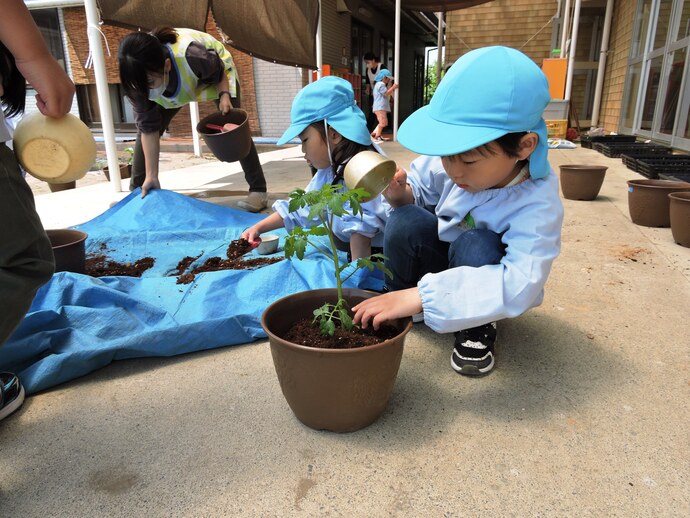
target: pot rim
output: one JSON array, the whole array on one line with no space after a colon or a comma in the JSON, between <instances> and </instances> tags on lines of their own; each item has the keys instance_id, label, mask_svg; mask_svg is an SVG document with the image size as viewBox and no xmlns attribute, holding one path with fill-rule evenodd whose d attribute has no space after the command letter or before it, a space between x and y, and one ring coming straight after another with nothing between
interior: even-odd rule
<instances>
[{"instance_id":1,"label":"pot rim","mask_svg":"<svg viewBox=\"0 0 690 518\"><path fill-rule=\"evenodd\" d=\"M574 164L565 164L558 167L562 170L567 169L576 171L581 170L587 170L606 171L608 168L608 166L596 165Z\"/></svg>"},{"instance_id":2,"label":"pot rim","mask_svg":"<svg viewBox=\"0 0 690 518\"><path fill-rule=\"evenodd\" d=\"M88 234L87 234L82 231L74 229L47 229L46 232L47 236L51 232L59 232L71 234L76 240L64 244L58 245L51 245L51 249L58 249L78 244L84 241L88 238Z\"/></svg>"},{"instance_id":3,"label":"pot rim","mask_svg":"<svg viewBox=\"0 0 690 518\"><path fill-rule=\"evenodd\" d=\"M410 316L399 320L407 320L406 325L395 337L376 344L360 347L344 349L330 349L305 346L291 342L283 338L276 335L267 329L265 322L265 316L268 311L283 300L302 293L322 291L336 291L336 288L318 288L311 290L305 290L284 296L270 304L263 312L261 318L261 323L262 327L270 339L276 340L295 350L303 352L307 354L330 354L334 355L347 354L355 354L361 351L368 351L387 347L393 345L396 339L407 334L411 329L413 324ZM373 291L356 288L345 288L343 289L350 292L371 293L376 296L381 294Z\"/></svg>"},{"instance_id":4,"label":"pot rim","mask_svg":"<svg viewBox=\"0 0 690 518\"><path fill-rule=\"evenodd\" d=\"M658 179L636 179L632 180L628 180L626 185L633 187L646 187L656 189L690 189L690 183L681 181Z\"/></svg>"},{"instance_id":5,"label":"pot rim","mask_svg":"<svg viewBox=\"0 0 690 518\"><path fill-rule=\"evenodd\" d=\"M672 192L668 194L669 198L681 201L686 201L690 202L690 191L681 191L677 192Z\"/></svg>"},{"instance_id":6,"label":"pot rim","mask_svg":"<svg viewBox=\"0 0 690 518\"><path fill-rule=\"evenodd\" d=\"M249 120L248 113L244 110L240 108L234 108L227 114L213 113L203 118L197 125L197 132L207 138L223 137L227 138L229 134L237 135L238 130L249 124ZM205 127L205 124L212 120L216 119L220 115L225 117L234 112L244 116L244 120L235 129L230 132L213 132L209 133Z\"/></svg>"}]
</instances>

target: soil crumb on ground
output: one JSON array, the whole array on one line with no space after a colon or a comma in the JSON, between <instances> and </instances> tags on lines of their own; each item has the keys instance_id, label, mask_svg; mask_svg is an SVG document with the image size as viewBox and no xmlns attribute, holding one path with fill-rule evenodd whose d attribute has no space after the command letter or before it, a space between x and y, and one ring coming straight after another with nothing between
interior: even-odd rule
<instances>
[{"instance_id":1,"label":"soil crumb on ground","mask_svg":"<svg viewBox=\"0 0 690 518\"><path fill-rule=\"evenodd\" d=\"M363 329L356 327L348 331L337 327L333 336L327 336L322 334L318 325L312 324L312 319L307 318L296 321L283 338L288 341L308 347L330 349L346 349L362 347L377 344L396 336L400 332L392 325L381 325L377 331L370 327Z\"/></svg>"},{"instance_id":2,"label":"soil crumb on ground","mask_svg":"<svg viewBox=\"0 0 690 518\"><path fill-rule=\"evenodd\" d=\"M637 247L633 247L626 245L620 245L611 247L610 252L620 261L628 260L636 263L639 259L638 255L639 256L643 254L648 254L650 251L644 248Z\"/></svg>"},{"instance_id":3,"label":"soil crumb on ground","mask_svg":"<svg viewBox=\"0 0 690 518\"><path fill-rule=\"evenodd\" d=\"M87 256L85 263L87 275L94 277L113 276L119 276L140 277L144 272L153 267L155 263L155 259L151 257L144 257L132 263L122 263L110 260L107 256L100 254Z\"/></svg>"}]
</instances>

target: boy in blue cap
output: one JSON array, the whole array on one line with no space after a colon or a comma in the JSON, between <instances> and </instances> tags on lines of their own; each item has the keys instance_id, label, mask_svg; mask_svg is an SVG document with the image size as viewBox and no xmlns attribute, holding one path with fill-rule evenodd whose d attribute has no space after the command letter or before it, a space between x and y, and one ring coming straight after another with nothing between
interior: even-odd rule
<instances>
[{"instance_id":1,"label":"boy in blue cap","mask_svg":"<svg viewBox=\"0 0 690 518\"><path fill-rule=\"evenodd\" d=\"M343 183L344 168L349 159L361 151L373 149L364 114L356 104L353 89L350 83L340 77L326 76L304 87L294 99L291 112L291 124L278 141L277 145L282 145L299 136L307 163L317 171L305 191L319 190L325 184ZM334 234L344 249L349 249L352 261L370 255L373 247L382 247L387 212L390 208L381 195L361 205L362 213L355 216L346 214L334 220ZM309 208L305 207L294 212L289 212L289 200L278 200L273 205L274 213L243 232L241 237L251 242L256 241L262 233L284 227L290 230L296 226L307 228L319 224L318 219L308 220Z\"/></svg>"},{"instance_id":2,"label":"boy in blue cap","mask_svg":"<svg viewBox=\"0 0 690 518\"><path fill-rule=\"evenodd\" d=\"M398 88L398 84L388 85L392 82L393 78L389 70L384 68L379 71L375 78L376 82L373 89L374 100L372 109L377 118L378 124L372 133L373 140L376 144L382 142L382 132L388 125L388 115L391 111L390 104L390 98L394 91Z\"/></svg>"},{"instance_id":3,"label":"boy in blue cap","mask_svg":"<svg viewBox=\"0 0 690 518\"><path fill-rule=\"evenodd\" d=\"M494 367L496 320L514 317L542 303L544 285L559 251L563 211L555 175L547 160L547 133L542 114L550 99L547 79L535 63L519 51L504 47L489 47L468 52L452 66L439 85L429 105L417 110L402 125L398 134L401 144L424 155L413 162L409 174L399 170L384 194L394 209L388 219L384 249L393 278L388 283L389 293L368 300L354 307L356 323L377 328L383 321L420 314L428 326L438 332L455 332L451 368L464 375L487 375Z\"/></svg>"}]
</instances>

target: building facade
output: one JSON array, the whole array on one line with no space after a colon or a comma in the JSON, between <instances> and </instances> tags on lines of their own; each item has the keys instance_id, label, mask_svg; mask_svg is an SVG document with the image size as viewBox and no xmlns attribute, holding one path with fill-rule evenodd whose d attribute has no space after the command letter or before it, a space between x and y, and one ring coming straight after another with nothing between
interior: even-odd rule
<instances>
[{"instance_id":1,"label":"building facade","mask_svg":"<svg viewBox=\"0 0 690 518\"><path fill-rule=\"evenodd\" d=\"M613 0L613 12L598 122L606 131L637 135L683 150L690 151L690 69L688 57L690 48L690 0ZM552 56L552 50L560 47L565 0L496 0L487 4L448 13L446 32L446 59L451 62L471 49L489 45L504 45L519 48L541 66L544 59ZM571 100L571 115L577 115L581 129L590 129L605 18L606 0L582 0L577 38Z\"/></svg>"}]
</instances>

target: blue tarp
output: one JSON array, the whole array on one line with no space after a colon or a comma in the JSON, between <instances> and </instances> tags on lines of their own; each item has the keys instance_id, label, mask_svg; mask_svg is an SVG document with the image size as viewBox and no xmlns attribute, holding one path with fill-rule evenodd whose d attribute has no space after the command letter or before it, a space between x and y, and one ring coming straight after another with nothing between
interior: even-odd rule
<instances>
[{"instance_id":1,"label":"blue tarp","mask_svg":"<svg viewBox=\"0 0 690 518\"><path fill-rule=\"evenodd\" d=\"M261 312L274 301L295 292L334 286L332 262L312 248L303 261L287 260L252 270L228 270L198 274L192 284L178 284L173 274L181 258L203 254L194 265L214 256L224 257L230 241L238 238L244 229L265 217L215 205L166 190L154 190L143 200L137 190L103 214L77 228L88 234L87 253L103 253L117 262L132 262L147 256L156 258L155 265L139 278L117 276L96 278L68 272L57 273L39 291L26 317L0 351L0 370L18 373L29 394L84 375L119 359L175 355L250 342L266 336L260 324ZM349 279L346 286L380 289L383 283L380 276L364 270ZM269 257L283 257L282 247L285 231L281 228L281 251ZM256 251L244 257L256 256Z\"/></svg>"}]
</instances>

